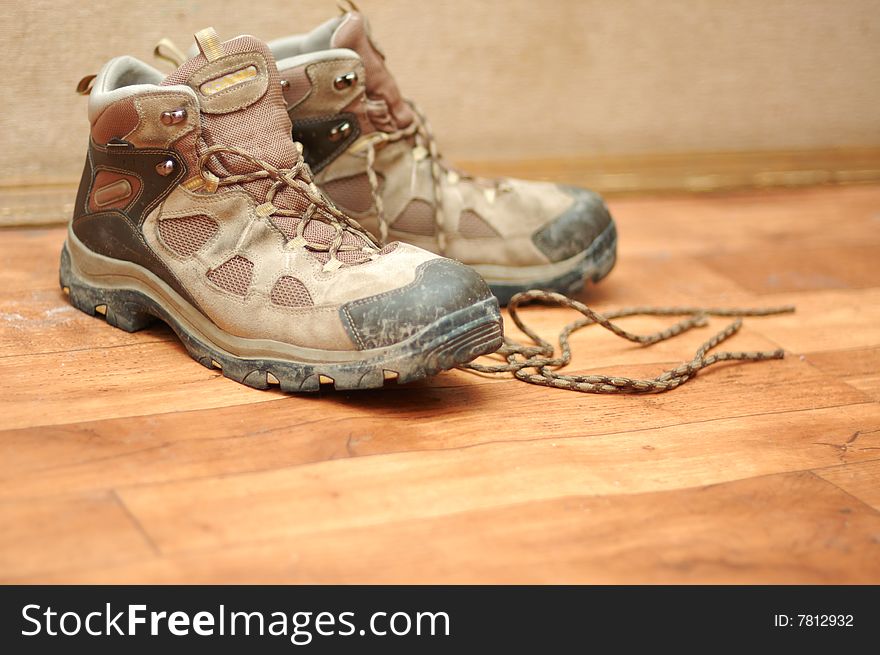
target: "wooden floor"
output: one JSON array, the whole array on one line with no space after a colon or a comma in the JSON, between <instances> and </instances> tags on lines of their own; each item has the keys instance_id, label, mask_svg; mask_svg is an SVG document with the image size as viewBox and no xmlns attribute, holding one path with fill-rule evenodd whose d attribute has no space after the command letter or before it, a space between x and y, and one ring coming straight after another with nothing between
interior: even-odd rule
<instances>
[{"instance_id":1,"label":"wooden floor","mask_svg":"<svg viewBox=\"0 0 880 655\"><path fill-rule=\"evenodd\" d=\"M708 196L618 200L611 203L620 228L620 261L612 276L580 298L601 310L634 304L797 305L797 314L751 319L729 345L732 349L785 348L784 361L716 366L673 393L636 397L595 397L454 371L420 384L367 392L292 397L247 389L193 362L164 326L129 335L69 308L57 285L57 260L64 233L59 229L0 231L0 580L7 582L465 582L590 583L693 582L880 583L880 187L857 186ZM646 349L594 328L574 336L575 370L647 375L689 357L721 319L711 325ZM563 310L533 307L523 311L549 338L572 316ZM623 325L646 332L669 322L658 319L627 319Z\"/></svg>"}]
</instances>

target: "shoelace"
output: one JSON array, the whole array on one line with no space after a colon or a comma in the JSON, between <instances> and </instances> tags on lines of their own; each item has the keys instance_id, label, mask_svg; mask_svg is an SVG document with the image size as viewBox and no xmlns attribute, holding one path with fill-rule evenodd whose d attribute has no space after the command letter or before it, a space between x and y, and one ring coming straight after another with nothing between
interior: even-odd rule
<instances>
[{"instance_id":1,"label":"shoelace","mask_svg":"<svg viewBox=\"0 0 880 655\"><path fill-rule=\"evenodd\" d=\"M708 353L714 348L738 332L744 316L765 316L794 312L795 308L791 305L763 308L644 307L635 307L599 314L584 304L561 294L537 290L515 294L508 304L509 315L518 328L536 345L519 344L505 336L504 344L495 354L504 357L508 363L492 365L472 363L459 368L488 374L513 373L516 378L528 383L581 392L603 394L633 394L665 392L676 388L696 376L699 371L719 362L736 360L761 361L784 358L784 350ZM643 379L598 374L586 375L564 375L553 371L571 363L570 335L576 331L591 325L598 325L627 340L644 345L650 345L669 339L693 328L708 325L708 316L737 317L734 321L701 345L692 359L653 378ZM573 308L585 316L566 325L559 334L560 356L555 356L555 349L524 322L519 313L519 306L536 302ZM611 319L639 316L687 316L687 318L661 331L647 335L636 335L614 324Z\"/></svg>"},{"instance_id":2,"label":"shoelace","mask_svg":"<svg viewBox=\"0 0 880 655\"><path fill-rule=\"evenodd\" d=\"M796 311L791 305L766 308L642 307L627 308L600 314L578 301L560 294L541 290L530 290L514 295L508 305L509 315L516 325L535 345L519 344L506 336L501 348L493 354L505 358L507 363L492 365L471 363L458 368L489 374L513 373L516 378L527 383L587 393L608 394L629 394L658 393L673 390L696 376L699 371L720 362L737 360L753 362L784 358L784 350L709 353L712 349L736 334L742 326L742 316L766 316ZM569 339L572 333L590 325L598 325L627 340L644 345L650 345L669 339L693 328L707 325L709 316L736 317L734 321L701 345L692 359L653 378L643 379L599 374L585 375L563 375L554 370L570 365L572 355ZM449 172L444 165L427 118L414 102L408 101L417 118L406 128L392 132L375 132L361 146L366 150L366 170L378 219L381 243L388 242L388 224L374 166L377 146L415 136L430 158L438 253L445 254L446 238L441 189L441 177ZM518 307L532 303L559 305L574 309L586 317L565 325L558 336L560 355L556 356L554 346L543 339L522 320ZM638 316L688 316L683 320L654 334L638 335L627 331L610 321L614 319Z\"/></svg>"},{"instance_id":3,"label":"shoelace","mask_svg":"<svg viewBox=\"0 0 880 655\"><path fill-rule=\"evenodd\" d=\"M378 256L379 243L353 219L341 212L315 185L309 168L302 156L302 145L297 143L297 161L289 168L278 168L242 149L221 145L214 145L204 151L198 161L199 183L189 188L199 188L212 193L222 186L241 184L261 180L273 180L262 204L256 207L256 212L259 217L283 216L301 219L296 223L296 236L288 241L285 247L291 249L302 247L315 252L327 252L330 257L324 267L324 271L333 271L343 264L337 257L338 252L363 252L373 258ZM229 153L248 161L257 169L247 173L218 176L205 167L209 159L221 153ZM274 198L285 186L301 190L309 202L308 208L303 212L276 207L273 203ZM305 237L305 229L314 218L335 227L335 235L329 244L311 241ZM361 247L343 243L345 231L351 232L371 245Z\"/></svg>"},{"instance_id":4,"label":"shoelace","mask_svg":"<svg viewBox=\"0 0 880 655\"><path fill-rule=\"evenodd\" d=\"M424 157L429 158L432 183L432 197L434 209L435 233L438 254L445 255L447 242L446 223L442 198L441 181L443 177L453 173L457 179L476 179L449 169L443 161L432 130L426 116L412 100L406 100L416 116L414 121L405 128L391 132L378 131L371 134L357 147L366 151L366 172L378 220L380 243L387 244L389 227L384 208L384 203L380 192L378 177L375 171L376 148L382 145L406 139L415 136L418 148L422 149ZM504 188L502 184L496 183L495 190Z\"/></svg>"}]
</instances>

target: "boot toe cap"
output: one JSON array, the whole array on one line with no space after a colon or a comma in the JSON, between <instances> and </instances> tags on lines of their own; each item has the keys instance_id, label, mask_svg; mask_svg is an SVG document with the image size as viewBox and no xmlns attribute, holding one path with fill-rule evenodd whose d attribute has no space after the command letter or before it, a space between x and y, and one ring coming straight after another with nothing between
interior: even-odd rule
<instances>
[{"instance_id":1,"label":"boot toe cap","mask_svg":"<svg viewBox=\"0 0 880 655\"><path fill-rule=\"evenodd\" d=\"M427 327L461 310L469 308L494 298L489 288L483 280L473 269L453 260L438 257L418 265L415 279L407 285L387 292L345 303L340 309L340 316L347 331L359 349L364 350L389 346L399 343L415 335Z\"/></svg>"},{"instance_id":2,"label":"boot toe cap","mask_svg":"<svg viewBox=\"0 0 880 655\"><path fill-rule=\"evenodd\" d=\"M535 232L532 237L533 244L552 262L558 262L572 257L588 249L593 242L612 224L613 220L602 198L597 193L576 187L560 186L560 189L573 198L572 204L561 214Z\"/></svg>"}]
</instances>

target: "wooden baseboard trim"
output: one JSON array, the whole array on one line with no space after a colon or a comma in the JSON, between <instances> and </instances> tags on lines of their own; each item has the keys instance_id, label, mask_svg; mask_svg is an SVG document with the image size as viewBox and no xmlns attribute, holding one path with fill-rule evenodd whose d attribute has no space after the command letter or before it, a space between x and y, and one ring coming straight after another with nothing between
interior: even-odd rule
<instances>
[{"instance_id":1,"label":"wooden baseboard trim","mask_svg":"<svg viewBox=\"0 0 880 655\"><path fill-rule=\"evenodd\" d=\"M789 151L718 152L600 156L592 157L457 161L461 169L478 175L519 177L575 184L596 190L607 196L677 192L713 192L745 189L813 186L831 184L880 183L880 147ZM0 184L0 227L54 225L63 224L72 213L77 180L59 180L43 183L32 180L15 180Z\"/></svg>"},{"instance_id":2,"label":"wooden baseboard trim","mask_svg":"<svg viewBox=\"0 0 880 655\"><path fill-rule=\"evenodd\" d=\"M607 195L677 192L714 192L731 190L880 182L880 148L824 150L680 153L498 161L476 161L462 162L462 168L480 175L501 175L537 178L586 186Z\"/></svg>"}]
</instances>

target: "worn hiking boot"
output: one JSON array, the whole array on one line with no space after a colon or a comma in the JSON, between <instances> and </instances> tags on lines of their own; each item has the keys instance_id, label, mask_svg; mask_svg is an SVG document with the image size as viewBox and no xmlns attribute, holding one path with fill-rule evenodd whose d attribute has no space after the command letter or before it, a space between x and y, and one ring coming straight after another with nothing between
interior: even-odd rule
<instances>
[{"instance_id":1,"label":"worn hiking boot","mask_svg":"<svg viewBox=\"0 0 880 655\"><path fill-rule=\"evenodd\" d=\"M383 247L318 192L294 142L274 59L267 45L247 35L222 43L210 28L195 35L201 52L167 77L131 56L110 60L95 79L89 96L90 145L76 205L61 258L60 282L74 306L91 315L102 313L110 324L133 332L160 318L171 326L194 359L206 366L220 368L225 376L259 389L275 384L288 391L312 391L329 380L339 389L380 387L387 376L406 382L451 368L497 349L502 341L498 304L483 281L470 268L407 244L389 243Z\"/></svg>"},{"instance_id":2,"label":"worn hiking boot","mask_svg":"<svg viewBox=\"0 0 880 655\"><path fill-rule=\"evenodd\" d=\"M510 179L488 180L471 177L444 165L427 122L413 104L404 100L385 64L384 56L371 39L365 18L355 10L331 20L307 34L285 38L269 43L278 62L295 140L303 144L305 157L319 186L338 205L386 243L395 239L451 257L477 269L503 304L517 291L535 288L571 293L581 289L585 280L599 281L614 267L617 231L602 198L593 192L572 187Z\"/></svg>"}]
</instances>

